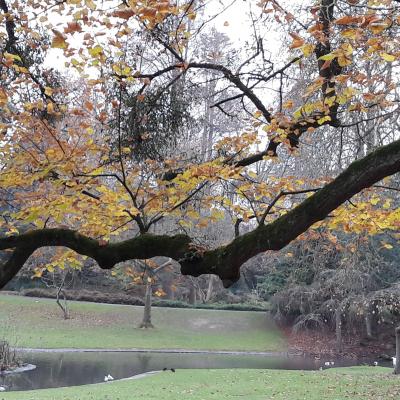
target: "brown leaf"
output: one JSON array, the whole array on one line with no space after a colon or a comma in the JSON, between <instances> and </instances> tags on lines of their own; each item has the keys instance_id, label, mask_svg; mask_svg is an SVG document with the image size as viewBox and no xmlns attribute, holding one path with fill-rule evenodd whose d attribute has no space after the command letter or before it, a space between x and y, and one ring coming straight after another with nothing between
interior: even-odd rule
<instances>
[{"instance_id":1,"label":"brown leaf","mask_svg":"<svg viewBox=\"0 0 400 400\"><path fill-rule=\"evenodd\" d=\"M64 28L64 33L71 33L78 32L82 32L82 28L80 24L78 22L72 21L74 22L68 22L66 28Z\"/></svg>"},{"instance_id":2,"label":"brown leaf","mask_svg":"<svg viewBox=\"0 0 400 400\"><path fill-rule=\"evenodd\" d=\"M135 12L131 9L123 9L125 10L120 10L114 11L112 15L115 17L120 18L127 20L131 18L131 17L135 15Z\"/></svg>"}]
</instances>

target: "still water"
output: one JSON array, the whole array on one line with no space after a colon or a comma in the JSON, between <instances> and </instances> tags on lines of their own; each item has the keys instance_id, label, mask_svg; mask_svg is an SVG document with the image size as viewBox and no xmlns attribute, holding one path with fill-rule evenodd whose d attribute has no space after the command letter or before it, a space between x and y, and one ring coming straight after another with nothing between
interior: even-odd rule
<instances>
[{"instance_id":1,"label":"still water","mask_svg":"<svg viewBox=\"0 0 400 400\"><path fill-rule=\"evenodd\" d=\"M31 371L15 374L0 376L0 386L5 387L7 391L28 390L90 384L103 382L106 375L110 374L116 379L121 379L147 372L161 370L165 368L178 370L190 368L209 369L255 368L260 369L290 369L315 370L325 366L326 360L314 360L313 358L278 356L241 355L213 354L152 353L106 352L74 353L49 353L23 353L20 358L27 363L35 364L37 368ZM373 360L334 360L334 367L368 364L372 365Z\"/></svg>"}]
</instances>

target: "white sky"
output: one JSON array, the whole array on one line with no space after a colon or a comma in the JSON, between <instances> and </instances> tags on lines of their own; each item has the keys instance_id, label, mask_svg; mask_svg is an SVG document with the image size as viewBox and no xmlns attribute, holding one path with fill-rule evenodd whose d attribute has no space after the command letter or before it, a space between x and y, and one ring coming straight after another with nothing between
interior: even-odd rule
<instances>
[{"instance_id":1,"label":"white sky","mask_svg":"<svg viewBox=\"0 0 400 400\"><path fill-rule=\"evenodd\" d=\"M208 29L215 27L217 31L224 33L230 38L234 48L240 49L243 45L245 41L251 39L253 32L250 16L250 9L257 17L260 13L260 7L257 6L258 0L208 0L206 4L204 16L199 16L198 19L207 19L218 14L224 9L226 10L212 20L208 25ZM64 64L66 60L61 49L50 49L45 61L45 65L60 70L65 70ZM270 51L273 54L279 51L277 45L280 41L278 32L268 31L268 43L265 43L265 49ZM51 14L51 21L61 32L66 25L66 22L71 20L69 16L68 19L57 14ZM80 44L79 34L75 34L73 38L69 37L68 40L72 46L79 48ZM295 3L300 0L294 0Z\"/></svg>"}]
</instances>

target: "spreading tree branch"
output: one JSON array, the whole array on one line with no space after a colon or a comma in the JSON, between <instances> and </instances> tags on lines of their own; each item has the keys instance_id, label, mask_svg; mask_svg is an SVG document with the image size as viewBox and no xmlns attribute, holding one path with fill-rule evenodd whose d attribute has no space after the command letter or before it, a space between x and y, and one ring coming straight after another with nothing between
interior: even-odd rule
<instances>
[{"instance_id":1,"label":"spreading tree branch","mask_svg":"<svg viewBox=\"0 0 400 400\"><path fill-rule=\"evenodd\" d=\"M260 225L253 231L237 237L229 244L210 251L197 250L192 244L191 238L186 235L177 235L173 236L144 234L134 238L116 243L107 243L86 237L78 232L67 229L39 229L18 235L0 238L0 250L12 250L11 257L0 268L0 288L4 287L18 272L36 249L47 246L65 246L78 253L92 258L104 269L112 269L117 263L133 259L145 259L157 256L167 256L180 262L182 274L196 276L203 274L215 274L221 278L226 288L239 279L241 264L261 252L281 249L317 222L322 220L338 207L360 191L375 184L384 178L400 171L400 139L390 144L382 147L365 157L351 164L346 170L330 183L326 185L289 212L267 225Z\"/></svg>"}]
</instances>

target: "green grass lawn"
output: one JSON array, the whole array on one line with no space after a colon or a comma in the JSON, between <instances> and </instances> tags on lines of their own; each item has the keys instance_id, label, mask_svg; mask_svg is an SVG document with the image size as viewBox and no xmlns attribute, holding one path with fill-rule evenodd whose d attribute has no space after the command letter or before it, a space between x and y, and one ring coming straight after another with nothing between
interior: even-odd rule
<instances>
[{"instance_id":1,"label":"green grass lawn","mask_svg":"<svg viewBox=\"0 0 400 400\"><path fill-rule=\"evenodd\" d=\"M41 390L28 392L0 393L0 400L129 400L140 399L149 400L153 399L174 400L185 399L200 400L235 399L258 400L328 400L363 399L384 400L400 398L400 378L391 374L391 369L378 367L352 367L354 368L331 369L323 372L315 371L243 370L179 370L174 374L170 372L165 372L140 379L77 387Z\"/></svg>"},{"instance_id":2,"label":"green grass lawn","mask_svg":"<svg viewBox=\"0 0 400 400\"><path fill-rule=\"evenodd\" d=\"M111 305L79 302L70 302L71 320L63 320L55 301L50 299L38 299L9 295L0 295L0 336L9 340L12 344L20 347L49 348L147 348L155 349L170 348L218 350L279 351L285 349L285 341L280 332L266 314L261 312L225 311L160 308L152 308L152 319L156 329L144 330L136 328L141 322L143 307Z\"/></svg>"}]
</instances>

